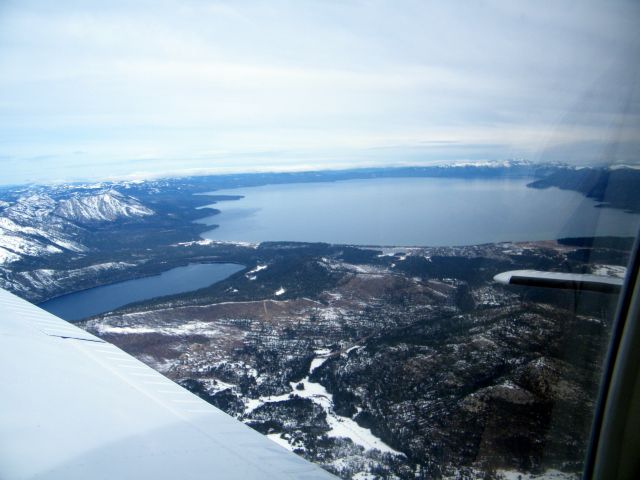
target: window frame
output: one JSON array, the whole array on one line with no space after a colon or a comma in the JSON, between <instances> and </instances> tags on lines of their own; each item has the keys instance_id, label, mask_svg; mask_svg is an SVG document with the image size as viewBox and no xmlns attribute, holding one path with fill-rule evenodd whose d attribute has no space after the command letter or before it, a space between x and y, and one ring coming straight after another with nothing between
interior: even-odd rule
<instances>
[{"instance_id":1,"label":"window frame","mask_svg":"<svg viewBox=\"0 0 640 480\"><path fill-rule=\"evenodd\" d=\"M640 389L640 233L635 241L618 305L600 385L600 390L594 416L583 476L585 480L597 479L640 478Z\"/></svg>"}]
</instances>

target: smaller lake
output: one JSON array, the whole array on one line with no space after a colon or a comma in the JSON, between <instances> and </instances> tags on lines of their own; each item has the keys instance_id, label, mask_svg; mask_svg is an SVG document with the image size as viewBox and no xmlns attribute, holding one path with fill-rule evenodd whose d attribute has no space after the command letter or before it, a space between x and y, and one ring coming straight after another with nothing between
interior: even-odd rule
<instances>
[{"instance_id":1,"label":"smaller lake","mask_svg":"<svg viewBox=\"0 0 640 480\"><path fill-rule=\"evenodd\" d=\"M241 265L229 263L212 263L208 264L191 264L186 266L174 268L157 275L96 287L55 298L40 304L41 308L68 321L76 321L94 315L110 311L131 303L151 299L157 297L191 291L206 287L221 281L246 267Z\"/></svg>"}]
</instances>

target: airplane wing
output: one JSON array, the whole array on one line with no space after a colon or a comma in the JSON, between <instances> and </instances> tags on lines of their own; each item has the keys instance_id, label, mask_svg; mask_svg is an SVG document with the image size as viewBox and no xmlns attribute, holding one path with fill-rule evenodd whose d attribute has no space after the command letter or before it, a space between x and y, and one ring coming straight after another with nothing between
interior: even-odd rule
<instances>
[{"instance_id":1,"label":"airplane wing","mask_svg":"<svg viewBox=\"0 0 640 480\"><path fill-rule=\"evenodd\" d=\"M606 293L619 293L624 282L624 278L586 274L582 274L551 272L532 270L515 270L500 273L494 276L494 280L502 284L531 286L575 290L585 290Z\"/></svg>"},{"instance_id":2,"label":"airplane wing","mask_svg":"<svg viewBox=\"0 0 640 480\"><path fill-rule=\"evenodd\" d=\"M52 315L8 292L0 290L0 478L4 480L21 479L204 479L318 479L335 478L327 472L290 452L194 395L116 347Z\"/></svg>"}]
</instances>

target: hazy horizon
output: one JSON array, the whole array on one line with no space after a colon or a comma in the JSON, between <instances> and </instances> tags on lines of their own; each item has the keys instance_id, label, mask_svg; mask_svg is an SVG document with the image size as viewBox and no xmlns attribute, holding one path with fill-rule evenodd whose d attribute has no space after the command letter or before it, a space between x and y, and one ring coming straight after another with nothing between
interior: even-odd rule
<instances>
[{"instance_id":1,"label":"hazy horizon","mask_svg":"<svg viewBox=\"0 0 640 480\"><path fill-rule=\"evenodd\" d=\"M433 4L421 1L273 2L243 1L79 2L10 1L0 3L0 166L0 184L49 183L263 171L285 171L428 165L435 162L523 159L535 162L557 161L581 165L604 163L638 164L640 145L640 106L637 86L640 39L636 31L640 8L636 2L557 2L542 9L534 2L491 1L467 4Z\"/></svg>"},{"instance_id":2,"label":"hazy horizon","mask_svg":"<svg viewBox=\"0 0 640 480\"><path fill-rule=\"evenodd\" d=\"M393 170L429 168L466 167L499 167L508 162L526 163L532 166L545 165L563 168L625 168L636 170L640 170L640 164L596 164L585 166L577 166L560 162L531 162L521 159L506 159L506 160L437 162L389 165L379 164L366 165L362 164L341 166L333 164L316 166L308 165L281 167L259 167L242 169L224 168L216 170L199 169L194 171L189 170L139 174L128 174L112 176L79 178L71 180L67 179L15 183L5 182L0 177L0 187L14 188L29 187L53 187L61 185L80 185L117 184L149 182L173 179L261 174L314 173L367 171L372 170ZM407 177L402 176L389 176L388 178L441 178L425 176ZM348 181L353 179L347 178L339 181ZM318 183L325 183L325 180L319 180ZM459 178L454 176L445 178Z\"/></svg>"}]
</instances>

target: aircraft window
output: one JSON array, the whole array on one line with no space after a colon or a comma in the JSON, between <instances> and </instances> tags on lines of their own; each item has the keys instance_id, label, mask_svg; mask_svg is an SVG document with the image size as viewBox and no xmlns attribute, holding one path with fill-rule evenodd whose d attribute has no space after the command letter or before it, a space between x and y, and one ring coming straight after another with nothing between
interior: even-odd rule
<instances>
[{"instance_id":1,"label":"aircraft window","mask_svg":"<svg viewBox=\"0 0 640 480\"><path fill-rule=\"evenodd\" d=\"M507 369L510 380L497 387L493 385L472 394L474 412L485 414L477 452L490 451L485 467L491 469L491 463L495 462L494 473L508 478L526 470L536 478L577 478L582 475L590 445L594 414L600 406L599 395L619 303L620 289L625 283L626 267L636 239L628 236L625 240L598 235L600 225L595 223L592 238L559 240L557 247L564 250L558 263L540 271L501 272L495 279L507 286L505 292L515 295L514 309L511 313L512 325L504 324L503 336L511 335L518 352L510 361L514 362ZM608 184L605 188L612 195L615 188ZM524 451L529 452L528 458L520 454ZM635 220L632 228L639 226Z\"/></svg>"},{"instance_id":2,"label":"aircraft window","mask_svg":"<svg viewBox=\"0 0 640 480\"><path fill-rule=\"evenodd\" d=\"M621 335L618 317L637 272L631 263L640 226L640 118L636 64L640 54L639 2L559 2L541 7L534 2L431 3L418 1L262 2L167 0L160 2L0 2L0 286L81 328L41 320L36 329L48 341L81 341L113 354L110 342L180 385L165 392L206 408L213 405L291 452L344 479L409 478L575 479L597 470L593 427L613 414L604 408L605 387L621 385L611 362ZM153 382L158 375L119 353L122 366Z\"/></svg>"}]
</instances>

